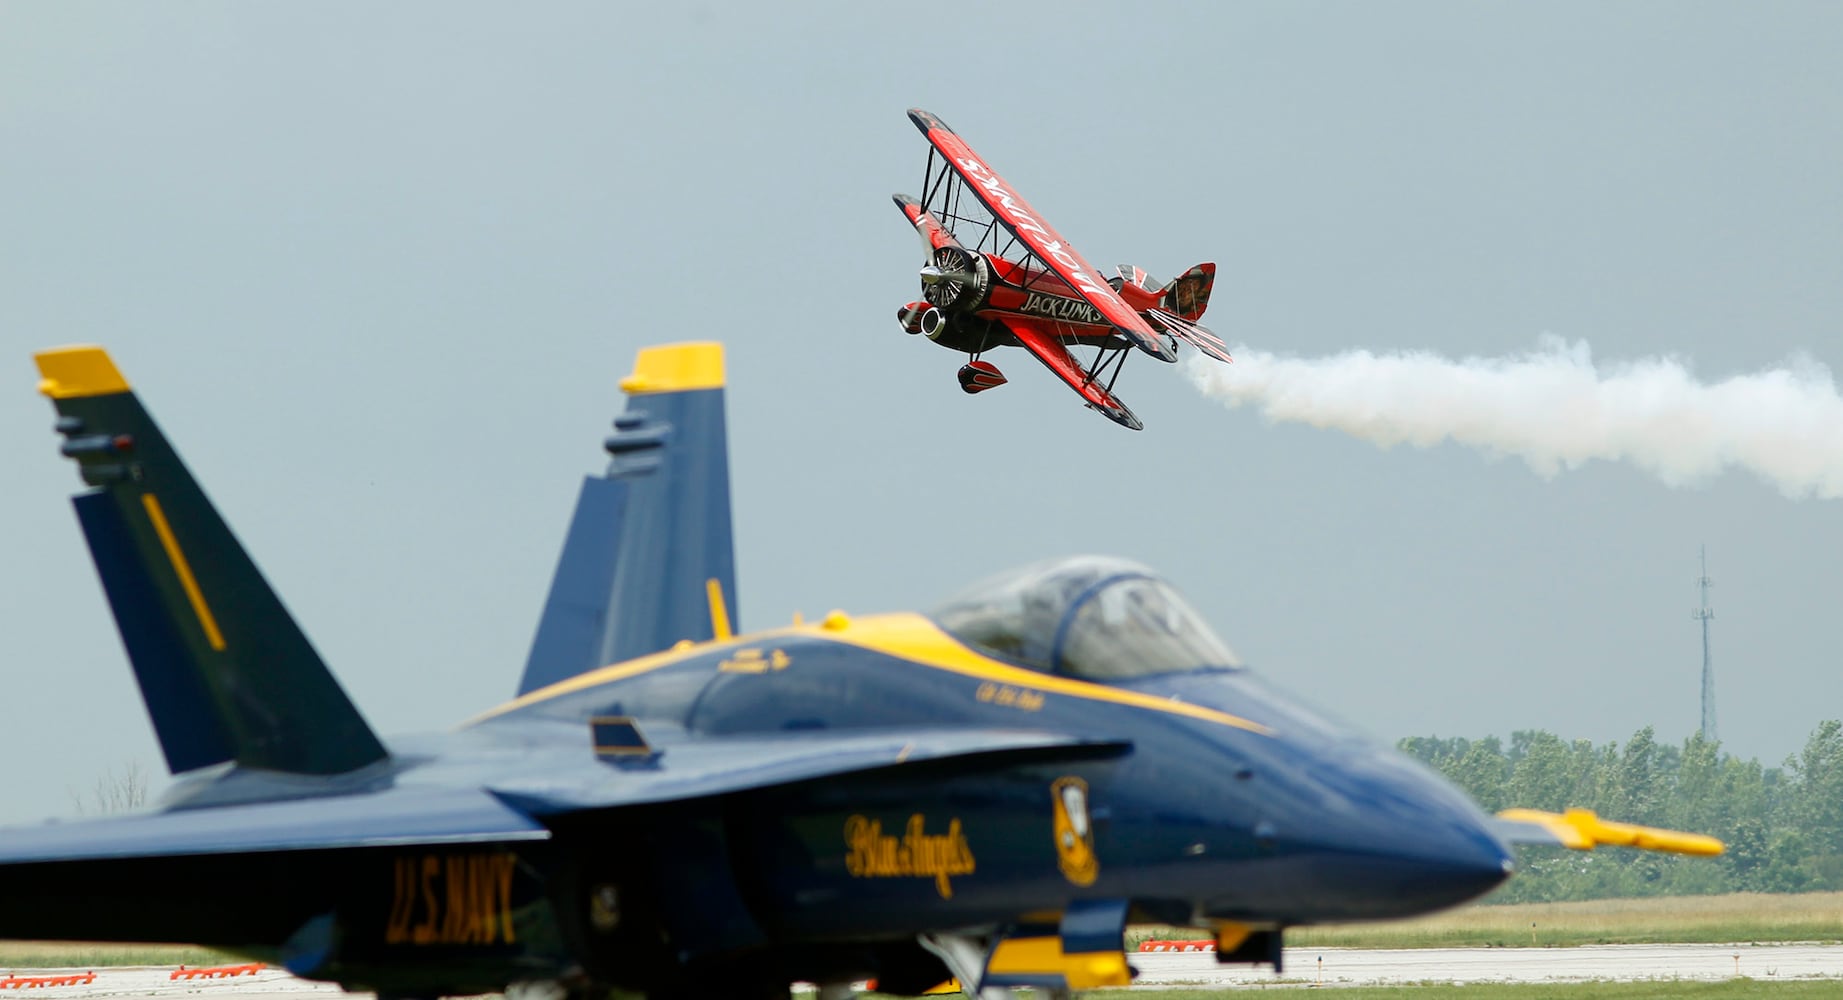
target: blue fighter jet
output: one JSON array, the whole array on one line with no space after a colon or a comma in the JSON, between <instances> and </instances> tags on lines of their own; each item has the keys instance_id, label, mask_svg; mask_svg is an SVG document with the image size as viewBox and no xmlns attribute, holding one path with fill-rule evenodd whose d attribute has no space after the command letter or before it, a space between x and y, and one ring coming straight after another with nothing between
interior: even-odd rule
<instances>
[{"instance_id":1,"label":"blue fighter jet","mask_svg":"<svg viewBox=\"0 0 1843 1000\"><path fill-rule=\"evenodd\" d=\"M643 349L606 447L609 470L585 481L517 697L449 732L382 741L364 721L104 351L74 346L36 356L64 445L86 487L73 502L174 782L158 806L141 814L0 830L0 937L200 943L283 965L297 975L402 999L524 988L583 998L617 988L659 997L787 997L791 981L815 982L828 1000L873 977L883 993L918 994L951 979L985 997L1028 985L1054 994L1131 981L1122 932L1136 921L1195 926L1216 937L1219 961L1280 965L1283 931L1303 924L1408 917L1480 897L1512 872L1511 843L1615 844L1705 854L1721 850L1710 838L1613 823L1583 812L1487 815L1437 775L1304 709L1243 666L1176 589L1141 565L1097 556L1057 559L996 576L924 614L846 615L737 635L721 347L704 342Z\"/></svg>"}]
</instances>

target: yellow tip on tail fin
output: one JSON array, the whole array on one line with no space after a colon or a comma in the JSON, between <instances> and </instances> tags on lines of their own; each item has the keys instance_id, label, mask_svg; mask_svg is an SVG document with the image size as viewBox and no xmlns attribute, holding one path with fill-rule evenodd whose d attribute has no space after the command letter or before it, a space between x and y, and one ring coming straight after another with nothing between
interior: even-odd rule
<instances>
[{"instance_id":1,"label":"yellow tip on tail fin","mask_svg":"<svg viewBox=\"0 0 1843 1000\"><path fill-rule=\"evenodd\" d=\"M33 355L42 377L38 387L40 393L54 400L113 394L127 392L130 387L104 349L93 345L79 345L42 351Z\"/></svg>"},{"instance_id":2,"label":"yellow tip on tail fin","mask_svg":"<svg viewBox=\"0 0 1843 1000\"><path fill-rule=\"evenodd\" d=\"M631 395L687 391L720 388L725 385L724 349L718 342L693 342L642 348L638 354L633 372L619 383L621 390Z\"/></svg>"}]
</instances>

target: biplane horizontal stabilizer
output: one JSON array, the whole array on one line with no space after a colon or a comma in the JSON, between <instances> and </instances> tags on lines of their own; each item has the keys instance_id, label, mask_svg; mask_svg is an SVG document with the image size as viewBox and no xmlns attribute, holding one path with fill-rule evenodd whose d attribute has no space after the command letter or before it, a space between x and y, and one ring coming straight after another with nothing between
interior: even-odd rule
<instances>
[{"instance_id":1,"label":"biplane horizontal stabilizer","mask_svg":"<svg viewBox=\"0 0 1843 1000\"><path fill-rule=\"evenodd\" d=\"M1212 359L1231 364L1233 360L1224 341L1208 328L1163 310L1154 309L1147 312L1153 321L1175 337L1200 351Z\"/></svg>"}]
</instances>

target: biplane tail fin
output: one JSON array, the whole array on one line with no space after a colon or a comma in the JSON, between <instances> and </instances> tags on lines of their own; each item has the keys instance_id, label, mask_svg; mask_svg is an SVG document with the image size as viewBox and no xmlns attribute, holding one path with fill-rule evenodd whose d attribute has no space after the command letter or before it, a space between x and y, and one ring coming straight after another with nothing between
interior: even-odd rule
<instances>
[{"instance_id":1,"label":"biplane tail fin","mask_svg":"<svg viewBox=\"0 0 1843 1000\"><path fill-rule=\"evenodd\" d=\"M76 461L87 489L72 500L169 768L178 773L229 761L252 768L307 775L340 774L386 759L388 755L104 350L83 345L46 351L35 356L42 379L38 389L55 403L63 454Z\"/></svg>"},{"instance_id":2,"label":"biplane tail fin","mask_svg":"<svg viewBox=\"0 0 1843 1000\"><path fill-rule=\"evenodd\" d=\"M721 344L706 342L647 347L640 351L633 374L619 383L628 400L604 446L613 458L605 475L584 480L518 691L521 695L599 667L665 649L682 639L707 640L727 632L737 612L724 398L724 358Z\"/></svg>"},{"instance_id":3,"label":"biplane tail fin","mask_svg":"<svg viewBox=\"0 0 1843 1000\"><path fill-rule=\"evenodd\" d=\"M1159 290L1159 308L1193 323L1200 319L1207 307L1216 272L1216 264L1207 262L1194 266Z\"/></svg>"}]
</instances>

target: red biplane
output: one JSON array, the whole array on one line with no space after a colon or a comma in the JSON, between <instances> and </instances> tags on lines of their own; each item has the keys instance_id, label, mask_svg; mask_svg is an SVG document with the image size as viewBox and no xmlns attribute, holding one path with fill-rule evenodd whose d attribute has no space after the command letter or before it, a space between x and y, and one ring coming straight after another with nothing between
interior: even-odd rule
<instances>
[{"instance_id":1,"label":"red biplane","mask_svg":"<svg viewBox=\"0 0 1843 1000\"><path fill-rule=\"evenodd\" d=\"M960 386L969 394L1002 385L1007 379L980 355L1000 346L1023 346L1086 400L1088 406L1129 429L1142 429L1141 421L1111 392L1130 347L1174 363L1180 341L1219 361L1232 361L1222 340L1197 322L1207 306L1215 273L1214 263L1202 263L1162 286L1136 266L1122 265L1107 279L1094 268L939 118L918 108L907 114L931 143L922 200L898 193L893 199L920 233L928 260L920 273L923 298L898 310L902 328L972 357L959 371ZM1072 345L1095 348L1093 361L1084 366L1068 350Z\"/></svg>"}]
</instances>

